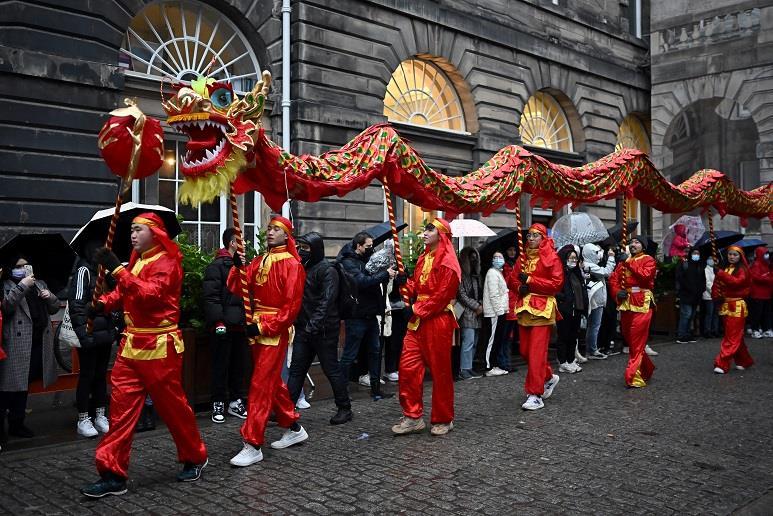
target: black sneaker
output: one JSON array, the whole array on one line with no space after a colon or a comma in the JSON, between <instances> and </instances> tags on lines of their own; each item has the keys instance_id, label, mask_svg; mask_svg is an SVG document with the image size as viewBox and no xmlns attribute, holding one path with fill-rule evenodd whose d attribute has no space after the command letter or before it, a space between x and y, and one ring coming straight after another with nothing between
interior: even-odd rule
<instances>
[{"instance_id":1,"label":"black sneaker","mask_svg":"<svg viewBox=\"0 0 773 516\"><path fill-rule=\"evenodd\" d=\"M686 344L690 342L688 338L682 337L678 337L675 342L679 344Z\"/></svg>"},{"instance_id":2,"label":"black sneaker","mask_svg":"<svg viewBox=\"0 0 773 516\"><path fill-rule=\"evenodd\" d=\"M204 463L200 464L195 464L186 462L182 470L177 476L177 480L181 482L194 482L200 478L203 470L208 464L208 459L206 459Z\"/></svg>"},{"instance_id":3,"label":"black sneaker","mask_svg":"<svg viewBox=\"0 0 773 516\"><path fill-rule=\"evenodd\" d=\"M346 423L352 420L353 416L351 409L339 408L337 412L330 420L330 425L338 425Z\"/></svg>"},{"instance_id":4,"label":"black sneaker","mask_svg":"<svg viewBox=\"0 0 773 516\"><path fill-rule=\"evenodd\" d=\"M127 491L126 484L126 480L120 478L113 474L106 474L98 481L83 487L80 491L84 496L91 498L100 498L109 495L124 495Z\"/></svg>"},{"instance_id":5,"label":"black sneaker","mask_svg":"<svg viewBox=\"0 0 773 516\"><path fill-rule=\"evenodd\" d=\"M213 405L211 419L215 424L221 424L225 422L225 402L214 402Z\"/></svg>"},{"instance_id":6,"label":"black sneaker","mask_svg":"<svg viewBox=\"0 0 773 516\"><path fill-rule=\"evenodd\" d=\"M688 342L691 343L697 343L697 338L695 336L691 336L688 338Z\"/></svg>"},{"instance_id":7,"label":"black sneaker","mask_svg":"<svg viewBox=\"0 0 773 516\"><path fill-rule=\"evenodd\" d=\"M237 400L230 402L228 409L228 414L243 419L247 419L247 410L244 405L241 399L237 399Z\"/></svg>"}]
</instances>

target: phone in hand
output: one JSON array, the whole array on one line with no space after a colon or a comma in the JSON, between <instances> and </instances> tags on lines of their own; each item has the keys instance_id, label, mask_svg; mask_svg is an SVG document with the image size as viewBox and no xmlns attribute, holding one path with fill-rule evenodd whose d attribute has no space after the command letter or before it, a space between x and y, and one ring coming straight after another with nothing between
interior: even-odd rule
<instances>
[{"instance_id":1,"label":"phone in hand","mask_svg":"<svg viewBox=\"0 0 773 516\"><path fill-rule=\"evenodd\" d=\"M33 266L29 264L27 264L23 266L23 267L26 272L25 277L29 277L34 276L34 273Z\"/></svg>"}]
</instances>

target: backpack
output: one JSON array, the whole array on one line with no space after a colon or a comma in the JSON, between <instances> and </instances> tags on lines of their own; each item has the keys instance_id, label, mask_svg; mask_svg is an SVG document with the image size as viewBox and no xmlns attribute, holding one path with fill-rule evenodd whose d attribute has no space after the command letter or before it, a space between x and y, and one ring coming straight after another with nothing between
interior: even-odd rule
<instances>
[{"instance_id":1,"label":"backpack","mask_svg":"<svg viewBox=\"0 0 773 516\"><path fill-rule=\"evenodd\" d=\"M339 290L337 299L339 314L341 320L349 319L353 318L357 310L358 302L358 288L351 274L346 271L342 263L338 261L334 263L334 267L338 274L339 280Z\"/></svg>"}]
</instances>

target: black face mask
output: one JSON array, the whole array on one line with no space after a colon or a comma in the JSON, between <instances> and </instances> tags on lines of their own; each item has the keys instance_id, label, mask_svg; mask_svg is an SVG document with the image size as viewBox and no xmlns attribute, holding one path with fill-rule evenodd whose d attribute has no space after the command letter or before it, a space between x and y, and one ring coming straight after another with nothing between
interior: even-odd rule
<instances>
[{"instance_id":1,"label":"black face mask","mask_svg":"<svg viewBox=\"0 0 773 516\"><path fill-rule=\"evenodd\" d=\"M297 251L300 258L301 258L301 262L304 266L308 265L309 262L311 258L311 252L310 250L302 249L298 249Z\"/></svg>"},{"instance_id":2,"label":"black face mask","mask_svg":"<svg viewBox=\"0 0 773 516\"><path fill-rule=\"evenodd\" d=\"M373 254L374 253L374 249L371 247L364 249L364 251L363 256L366 258L370 258Z\"/></svg>"}]
</instances>

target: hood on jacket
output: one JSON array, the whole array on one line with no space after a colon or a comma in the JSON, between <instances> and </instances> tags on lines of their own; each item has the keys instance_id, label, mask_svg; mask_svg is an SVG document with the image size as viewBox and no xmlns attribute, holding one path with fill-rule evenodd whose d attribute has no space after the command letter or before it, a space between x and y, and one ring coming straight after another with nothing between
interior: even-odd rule
<instances>
[{"instance_id":1,"label":"hood on jacket","mask_svg":"<svg viewBox=\"0 0 773 516\"><path fill-rule=\"evenodd\" d=\"M347 258L351 258L359 260L364 261L362 257L353 250L352 242L348 242L342 247L337 256L337 261L341 262L340 261Z\"/></svg>"},{"instance_id":2,"label":"hood on jacket","mask_svg":"<svg viewBox=\"0 0 773 516\"><path fill-rule=\"evenodd\" d=\"M324 243L322 235L316 232L311 232L298 237L297 242L303 242L310 246L311 256L306 267L309 268L319 263L325 258Z\"/></svg>"},{"instance_id":3,"label":"hood on jacket","mask_svg":"<svg viewBox=\"0 0 773 516\"><path fill-rule=\"evenodd\" d=\"M755 257L755 263L763 263L767 267L769 264L769 262L765 260L764 256L768 251L767 247L762 246L755 249L754 253Z\"/></svg>"},{"instance_id":4,"label":"hood on jacket","mask_svg":"<svg viewBox=\"0 0 773 516\"><path fill-rule=\"evenodd\" d=\"M682 237L686 237L687 235L687 230L685 225L681 224L676 224L674 227L674 233Z\"/></svg>"},{"instance_id":5,"label":"hood on jacket","mask_svg":"<svg viewBox=\"0 0 773 516\"><path fill-rule=\"evenodd\" d=\"M582 258L585 263L588 264L598 265L600 260L598 255L602 248L597 245L592 243L588 243L583 246L582 251Z\"/></svg>"},{"instance_id":6,"label":"hood on jacket","mask_svg":"<svg viewBox=\"0 0 773 516\"><path fill-rule=\"evenodd\" d=\"M215 258L233 258L230 252L225 248L220 248L216 254Z\"/></svg>"}]
</instances>

